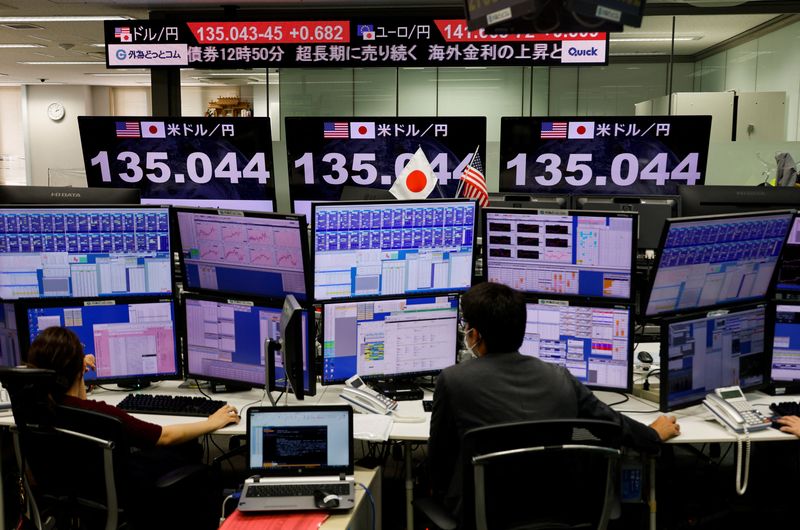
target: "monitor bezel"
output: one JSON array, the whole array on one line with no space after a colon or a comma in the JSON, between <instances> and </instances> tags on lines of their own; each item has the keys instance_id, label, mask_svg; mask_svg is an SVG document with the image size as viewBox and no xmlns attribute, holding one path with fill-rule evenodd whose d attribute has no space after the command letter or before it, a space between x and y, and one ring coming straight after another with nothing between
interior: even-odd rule
<instances>
[{"instance_id":1,"label":"monitor bezel","mask_svg":"<svg viewBox=\"0 0 800 530\"><path fill-rule=\"evenodd\" d=\"M519 216L544 215L555 215L570 216L631 218L633 223L632 230L632 243L630 253L629 269L630 283L628 297L612 297L576 294L556 293L533 291L520 291L527 297L550 299L583 300L592 301L603 301L614 304L624 304L634 302L636 290L635 284L636 268L636 258L638 242L638 212L632 212L577 210L526 209L512 208L499 208L490 207L481 209L481 218L483 252L484 256L481 281L489 281L489 270L487 253L488 243L488 227L487 216L493 213L510 214Z\"/></svg>"},{"instance_id":2,"label":"monitor bezel","mask_svg":"<svg viewBox=\"0 0 800 530\"><path fill-rule=\"evenodd\" d=\"M171 207L176 228L176 246L181 276L184 281L184 287L192 292L214 295L222 295L237 298L264 300L274 303L282 303L287 293L271 296L258 293L248 293L213 289L187 285L187 267L180 230L179 214L183 213L220 216L277 220L297 220L299 224L300 239L303 268L303 278L305 289L305 299L299 301L302 306L307 307L312 304L312 296L309 290L311 286L311 281L308 264L310 263L308 233L308 228L305 217L299 214L290 214L271 212L257 212L253 211L210 208L180 207Z\"/></svg>"},{"instance_id":3,"label":"monitor bezel","mask_svg":"<svg viewBox=\"0 0 800 530\"><path fill-rule=\"evenodd\" d=\"M659 400L659 411L666 412L683 409L700 404L704 400L704 396L676 406L669 406L669 327L674 324L694 320L711 318L749 311L764 307L764 345L762 370L764 375L762 383L741 389L747 391L759 390L768 386L771 380L772 342L774 327L774 311L769 302L764 301L756 303L739 304L721 309L707 310L671 316L660 321L660 352L659 379L660 383Z\"/></svg>"},{"instance_id":4,"label":"monitor bezel","mask_svg":"<svg viewBox=\"0 0 800 530\"><path fill-rule=\"evenodd\" d=\"M726 185L714 185L703 184L699 185L678 185L678 193L681 199L683 215L691 214L687 217L696 217L701 216L697 212L706 209L716 210L708 215L741 215L753 212L767 211L764 207L775 202L765 200L782 195L793 194L800 197L800 189L789 187ZM752 209L748 205L748 196L743 196L738 202L734 200L721 202L703 202L705 192L710 196L723 196L743 192L753 197L760 199ZM793 209L793 205L798 203L791 201L787 204L780 204L774 210L784 210ZM725 212L718 212L721 208Z\"/></svg>"},{"instance_id":5,"label":"monitor bezel","mask_svg":"<svg viewBox=\"0 0 800 530\"><path fill-rule=\"evenodd\" d=\"M439 294L460 293L467 292L474 282L477 256L477 238L478 218L481 209L475 199L459 198L444 198L440 199L405 200L389 201L357 201L335 202L311 202L311 218L310 222L311 230L310 243L312 247L310 253L310 270L312 289L312 298L315 304L324 304L338 301L342 302L350 300L377 300L397 298L430 297ZM317 298L315 287L316 273L316 212L319 207L336 206L395 206L400 207L404 206L423 205L433 202L439 202L457 204L473 204L474 210L473 219L471 268L470 277L470 285L463 288L448 287L444 289L421 292L387 295L352 295L343 297L327 298Z\"/></svg>"},{"instance_id":6,"label":"monitor bezel","mask_svg":"<svg viewBox=\"0 0 800 530\"><path fill-rule=\"evenodd\" d=\"M555 307L561 306L624 310L628 312L628 350L627 354L628 358L627 366L626 383L626 387L617 387L592 384L581 382L585 387L595 390L602 391L631 393L633 386L633 368L635 361L635 339L634 335L636 315L635 314L635 306L631 303L610 302L599 300L580 300L576 299L568 300L537 296L533 297L526 297L525 301L526 307L526 312L529 304L549 305ZM565 370L569 371L566 367Z\"/></svg>"},{"instance_id":7,"label":"monitor bezel","mask_svg":"<svg viewBox=\"0 0 800 530\"><path fill-rule=\"evenodd\" d=\"M788 239L796 214L796 210L784 209L753 212L748 212L740 214L724 214L704 216L669 218L664 223L656 257L648 283L646 292L642 296L643 303L640 317L649 321L657 321L661 319L681 314L702 312L711 308L717 308L722 309L745 304L750 304L769 299L774 293L782 253ZM697 306L687 309L675 309L654 314L648 314L647 310L663 257L663 251L669 231L674 224L742 218L747 217L759 217L791 214L791 222L783 241L781 252L773 270L768 289L763 296L718 303L708 306Z\"/></svg>"},{"instance_id":8,"label":"monitor bezel","mask_svg":"<svg viewBox=\"0 0 800 530\"><path fill-rule=\"evenodd\" d=\"M117 188L106 188L59 186L0 185L0 204L7 206L19 205L56 206L72 205L77 206L85 206L109 204L134 206L141 205L140 189L123 187ZM38 200L34 201L16 201L17 197L26 193L37 193L48 194L53 202L49 203ZM104 199L98 202L93 197L86 202L78 202L70 203L65 201L77 199L83 200L82 193L102 195ZM78 194L78 197L54 197L52 193L73 194ZM11 195L12 202L8 202L8 195ZM142 205L146 206L157 206L155 205ZM112 199L109 203L108 198Z\"/></svg>"},{"instance_id":9,"label":"monitor bezel","mask_svg":"<svg viewBox=\"0 0 800 530\"><path fill-rule=\"evenodd\" d=\"M20 204L0 205L0 214L3 210L12 209L19 209L30 213L30 210L43 209L81 210L94 209L144 209L167 211L169 253L170 283L171 293L135 293L131 294L117 293L106 295L99 295L95 298L105 300L119 298L153 297L158 298L173 296L177 293L177 285L174 270L174 256L176 240L175 228L171 211L172 207L164 205L121 204L76 204L72 205L40 204ZM2 299L7 301L49 299L69 299L82 300L88 297L43 297L14 298Z\"/></svg>"},{"instance_id":10,"label":"monitor bezel","mask_svg":"<svg viewBox=\"0 0 800 530\"><path fill-rule=\"evenodd\" d=\"M320 374L320 385L325 386L341 384L353 375L344 378L334 379L326 379L325 370L325 322L326 313L331 305L354 303L387 302L395 300L411 300L442 297L455 298L457 302L456 308L455 343L452 366L458 362L459 342L459 323L461 316L460 293L454 292L417 296L397 296L385 298L370 298L332 301L321 304L321 315L319 327L322 347L322 369ZM391 375L381 374L374 374L370 375L358 374L364 381L374 381L390 379L407 380L428 376L437 375L444 369L412 372Z\"/></svg>"},{"instance_id":11,"label":"monitor bezel","mask_svg":"<svg viewBox=\"0 0 800 530\"><path fill-rule=\"evenodd\" d=\"M163 297L152 296L148 297L124 297L117 299L82 298L24 299L15 301L15 309L19 334L21 361L27 365L27 356L32 341L30 337L31 333L28 317L28 311L32 309L47 308L65 308L100 307L154 303L170 303L172 311L175 365L176 369L174 373L164 374L140 374L136 376L94 378L86 381L86 385L94 385L113 384L137 386L144 383L173 380L183 380L183 366L178 333L183 325L179 311L174 297Z\"/></svg>"}]
</instances>

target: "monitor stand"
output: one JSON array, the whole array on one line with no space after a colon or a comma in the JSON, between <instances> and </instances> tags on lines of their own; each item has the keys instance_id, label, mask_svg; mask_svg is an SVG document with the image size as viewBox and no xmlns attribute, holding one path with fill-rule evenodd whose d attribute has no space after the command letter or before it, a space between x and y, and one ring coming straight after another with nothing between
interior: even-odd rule
<instances>
[{"instance_id":1,"label":"monitor stand","mask_svg":"<svg viewBox=\"0 0 800 530\"><path fill-rule=\"evenodd\" d=\"M379 380L369 383L373 388L384 395L398 401L422 400L424 394L422 389L412 381L408 380L403 381L383 380Z\"/></svg>"},{"instance_id":2,"label":"monitor stand","mask_svg":"<svg viewBox=\"0 0 800 530\"><path fill-rule=\"evenodd\" d=\"M210 391L213 393L242 392L252 390L252 385L241 383L220 383L210 382L209 385Z\"/></svg>"},{"instance_id":3,"label":"monitor stand","mask_svg":"<svg viewBox=\"0 0 800 530\"><path fill-rule=\"evenodd\" d=\"M140 390L148 387L152 384L148 381L141 381L137 380L135 381L131 381L123 383L117 383L117 386L122 389L129 390Z\"/></svg>"}]
</instances>

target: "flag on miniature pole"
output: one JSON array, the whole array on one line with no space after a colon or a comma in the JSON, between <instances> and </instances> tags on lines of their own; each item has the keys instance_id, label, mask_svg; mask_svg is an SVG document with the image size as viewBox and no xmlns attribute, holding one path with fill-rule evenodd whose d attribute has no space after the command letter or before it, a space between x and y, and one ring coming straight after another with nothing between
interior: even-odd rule
<instances>
[{"instance_id":1,"label":"flag on miniature pole","mask_svg":"<svg viewBox=\"0 0 800 530\"><path fill-rule=\"evenodd\" d=\"M483 168L477 148L470 162L460 177L460 185L459 189L463 197L468 198L476 199L482 208L488 206L489 202L488 190L483 172Z\"/></svg>"},{"instance_id":2,"label":"flag on miniature pole","mask_svg":"<svg viewBox=\"0 0 800 530\"><path fill-rule=\"evenodd\" d=\"M430 164L423 152L419 147L389 190L392 195L398 199L426 199L431 193L436 186L437 182Z\"/></svg>"}]
</instances>

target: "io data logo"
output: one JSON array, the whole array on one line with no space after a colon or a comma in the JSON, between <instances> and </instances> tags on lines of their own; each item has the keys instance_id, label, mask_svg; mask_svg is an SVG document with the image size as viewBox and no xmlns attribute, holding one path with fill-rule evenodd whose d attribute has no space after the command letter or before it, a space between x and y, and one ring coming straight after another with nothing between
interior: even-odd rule
<instances>
[{"instance_id":1,"label":"io data logo","mask_svg":"<svg viewBox=\"0 0 800 530\"><path fill-rule=\"evenodd\" d=\"M599 63L601 64L606 62L606 41L597 40L575 41L564 40L562 44L561 59L561 63Z\"/></svg>"}]
</instances>

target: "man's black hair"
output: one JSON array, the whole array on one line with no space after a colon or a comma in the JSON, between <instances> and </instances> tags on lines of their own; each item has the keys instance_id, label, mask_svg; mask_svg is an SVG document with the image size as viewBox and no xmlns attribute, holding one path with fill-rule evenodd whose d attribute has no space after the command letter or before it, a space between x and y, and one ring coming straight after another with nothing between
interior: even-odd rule
<instances>
[{"instance_id":1,"label":"man's black hair","mask_svg":"<svg viewBox=\"0 0 800 530\"><path fill-rule=\"evenodd\" d=\"M489 282L484 282L473 287L462 296L461 301L462 316L469 326L478 330L484 342L488 353L505 353L518 351L522 344L524 337L526 322L526 309L524 297L521 293L505 285Z\"/></svg>"}]
</instances>

